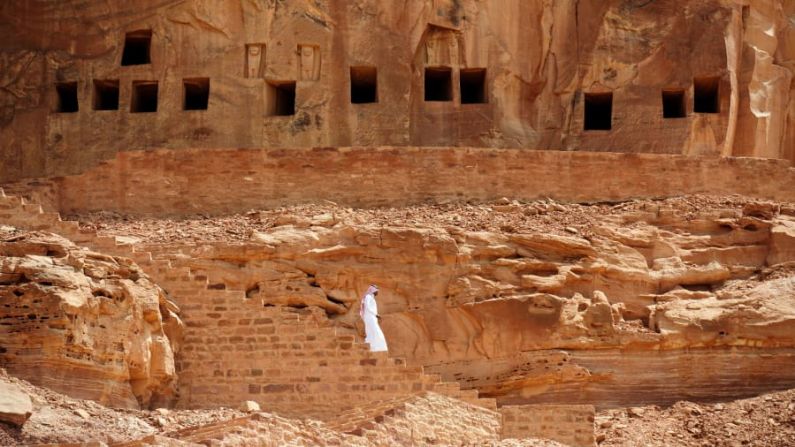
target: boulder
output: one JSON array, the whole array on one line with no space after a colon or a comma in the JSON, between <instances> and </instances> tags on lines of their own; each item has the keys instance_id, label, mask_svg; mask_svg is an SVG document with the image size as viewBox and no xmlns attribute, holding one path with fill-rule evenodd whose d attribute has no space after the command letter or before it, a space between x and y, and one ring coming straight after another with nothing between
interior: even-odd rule
<instances>
[{"instance_id":1,"label":"boulder","mask_svg":"<svg viewBox=\"0 0 795 447\"><path fill-rule=\"evenodd\" d=\"M33 412L33 406L30 397L18 386L10 382L0 381L0 422L6 423L21 427L26 422Z\"/></svg>"}]
</instances>

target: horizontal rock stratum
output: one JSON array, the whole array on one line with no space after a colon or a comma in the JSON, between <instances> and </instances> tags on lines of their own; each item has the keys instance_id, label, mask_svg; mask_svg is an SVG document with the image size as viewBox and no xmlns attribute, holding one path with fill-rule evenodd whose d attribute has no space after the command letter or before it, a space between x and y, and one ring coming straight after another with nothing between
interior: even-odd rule
<instances>
[{"instance_id":1,"label":"horizontal rock stratum","mask_svg":"<svg viewBox=\"0 0 795 447\"><path fill-rule=\"evenodd\" d=\"M161 290L131 261L81 249L62 237L46 233L25 233L9 237L6 232L0 243L0 363L10 374L76 397L95 400L107 405L136 408L167 404L175 398L176 378L172 340L178 341L182 324Z\"/></svg>"}]
</instances>

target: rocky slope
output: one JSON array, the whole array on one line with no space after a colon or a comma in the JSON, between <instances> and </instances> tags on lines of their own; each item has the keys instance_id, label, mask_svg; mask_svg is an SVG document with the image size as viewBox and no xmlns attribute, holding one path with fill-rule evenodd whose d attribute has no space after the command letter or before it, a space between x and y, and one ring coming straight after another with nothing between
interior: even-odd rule
<instances>
[{"instance_id":1,"label":"rocky slope","mask_svg":"<svg viewBox=\"0 0 795 447\"><path fill-rule=\"evenodd\" d=\"M13 374L42 386L109 405L135 408L166 404L175 398L176 378L174 367L174 348L178 346L182 323L162 291L131 261L81 249L62 237L48 233L20 233L8 227L0 227L0 365Z\"/></svg>"},{"instance_id":2,"label":"rocky slope","mask_svg":"<svg viewBox=\"0 0 795 447\"><path fill-rule=\"evenodd\" d=\"M729 446L742 445L765 446L789 446L795 444L795 391L791 390L747 399L709 405L686 402L680 402L670 407L663 408L651 406L605 411L596 418L599 446L708 446Z\"/></svg>"},{"instance_id":3,"label":"rocky slope","mask_svg":"<svg viewBox=\"0 0 795 447\"><path fill-rule=\"evenodd\" d=\"M38 444L99 443L115 446L196 446L203 445L226 446L274 445L285 446L324 445L343 445L367 447L381 445L463 445L475 442L481 445L528 447L561 447L557 442L534 439L499 441L499 419L497 413L472 406L460 401L433 394L409 398L405 409L372 423L366 432L356 435L339 432L318 421L290 419L254 410L248 412L224 408L208 410L122 410L108 408L95 402L71 398L8 375L0 368L0 385L9 386L29 396L33 403L33 414L23 426L17 427L0 422L0 444L5 446Z\"/></svg>"}]
</instances>

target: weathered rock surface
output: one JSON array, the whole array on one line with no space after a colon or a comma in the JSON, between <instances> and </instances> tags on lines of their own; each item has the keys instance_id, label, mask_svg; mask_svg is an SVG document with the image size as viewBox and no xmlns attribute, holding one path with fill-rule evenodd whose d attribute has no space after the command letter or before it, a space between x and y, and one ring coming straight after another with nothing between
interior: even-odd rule
<instances>
[{"instance_id":1,"label":"weathered rock surface","mask_svg":"<svg viewBox=\"0 0 795 447\"><path fill-rule=\"evenodd\" d=\"M0 364L14 375L79 398L92 399L108 405L133 407L168 404L175 396L174 352L167 333L174 338L179 338L181 323L162 291L129 259L111 257L79 248L67 240L53 234L33 232L0 240Z\"/></svg>"},{"instance_id":2,"label":"weathered rock surface","mask_svg":"<svg viewBox=\"0 0 795 447\"><path fill-rule=\"evenodd\" d=\"M473 0L409 0L396 4L374 0L343 2L298 0L287 2L143 0L134 4L118 0L92 3L70 0L51 5L45 2L5 2L0 12L0 69L4 74L0 97L0 180L76 173L119 151L156 148L395 146L464 146L754 156L794 160L795 71L795 6L788 0L669 0L649 2L634 0L582 0L575 2L508 0L496 3ZM585 108L591 93L612 93L611 130L584 130ZM376 103L353 103L351 67L372 69ZM206 77L209 90L206 110L184 110L183 81ZM141 65L122 65L126 32L151 37ZM137 114L133 82L157 81L156 112ZM696 80L715 96L707 113L696 110ZM682 100L674 106L676 119L663 118L663 90ZM56 84L74 95L76 113L54 113L72 99L59 100ZM277 111L278 96L293 91L294 111ZM104 105L99 97L115 84L114 106Z\"/></svg>"},{"instance_id":3,"label":"weathered rock surface","mask_svg":"<svg viewBox=\"0 0 795 447\"><path fill-rule=\"evenodd\" d=\"M793 303L792 240L776 232L795 221L790 205L777 206L750 201L694 198L618 204L612 207L539 203L456 208L450 215L428 212L421 207L410 211L338 212L334 226L312 225L310 216L270 221L270 229L249 229L251 242L145 244L147 248L209 279L210 287L245 291L268 305L320 307L341 326L357 327L359 294L372 281L380 285L379 305L391 355L406 357L452 379L510 403L533 401L546 392L545 403L556 396L577 402L579 388L586 385L603 402L614 406L635 394L649 400L677 398L676 391L648 386L649 396L640 391L649 375L633 373L641 362L689 364L704 372L687 380L692 389L675 382L683 379L678 369L660 371L685 393L721 395L727 388L736 391L725 398L755 392L742 383L751 374L769 378L754 385L777 390L795 380L782 365L791 360L795 341L795 307ZM718 368L723 376L709 376L710 368ZM389 225L399 219L413 224L403 226ZM728 388L709 383L732 383ZM490 216L496 212L513 217Z\"/></svg>"},{"instance_id":4,"label":"weathered rock surface","mask_svg":"<svg viewBox=\"0 0 795 447\"><path fill-rule=\"evenodd\" d=\"M17 386L11 383L4 382L0 382L0 422L8 423L17 426L22 426L32 414L33 408L30 397L22 390Z\"/></svg>"}]
</instances>

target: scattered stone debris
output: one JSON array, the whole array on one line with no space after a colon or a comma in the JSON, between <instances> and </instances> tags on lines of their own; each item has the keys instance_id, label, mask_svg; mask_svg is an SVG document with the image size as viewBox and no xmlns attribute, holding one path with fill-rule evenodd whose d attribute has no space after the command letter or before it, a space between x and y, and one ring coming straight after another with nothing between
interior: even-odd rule
<instances>
[{"instance_id":1,"label":"scattered stone debris","mask_svg":"<svg viewBox=\"0 0 795 447\"><path fill-rule=\"evenodd\" d=\"M699 404L691 402L679 402L670 407L663 408L654 406L607 410L598 413L596 420L596 436L599 446L648 446L652 447L701 446L769 446L783 447L795 445L795 389L741 400L712 404Z\"/></svg>"},{"instance_id":2,"label":"scattered stone debris","mask_svg":"<svg viewBox=\"0 0 795 447\"><path fill-rule=\"evenodd\" d=\"M795 210L795 204L783 204L776 206L750 198L736 195L727 196L691 195L659 200L635 200L618 203L562 204L547 200L522 203L503 198L489 204L461 204L453 203L436 205L426 204L395 208L357 209L342 207L327 201L317 204L307 204L268 210L253 210L246 213L224 216L199 215L182 219L153 218L129 216L106 212L66 216L70 220L79 220L82 228L97 230L100 234L130 237L151 243L178 241L248 241L253 233L284 225L292 225L297 227L330 226L341 224L369 224L375 226L408 226L418 228L437 228L454 227L470 231L542 232L561 235L574 234L587 238L592 236L590 229L607 217L636 212L673 213L687 220L709 211L732 213L739 217L745 214L764 215Z\"/></svg>"}]
</instances>

